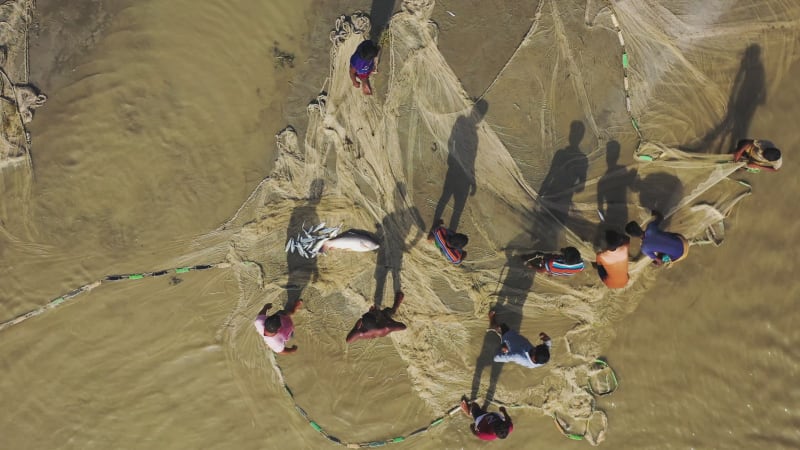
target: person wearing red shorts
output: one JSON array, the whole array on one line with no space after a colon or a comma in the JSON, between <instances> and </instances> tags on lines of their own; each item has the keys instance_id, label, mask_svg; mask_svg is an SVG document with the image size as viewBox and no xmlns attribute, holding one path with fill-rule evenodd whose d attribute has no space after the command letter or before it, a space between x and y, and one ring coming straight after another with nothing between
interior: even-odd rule
<instances>
[{"instance_id":1,"label":"person wearing red shorts","mask_svg":"<svg viewBox=\"0 0 800 450\"><path fill-rule=\"evenodd\" d=\"M375 43L370 40L364 40L357 48L355 52L350 59L350 65L349 74L354 87L362 89L363 94L368 95L372 95L372 89L369 80L370 75L376 71L378 54L380 49Z\"/></svg>"}]
</instances>

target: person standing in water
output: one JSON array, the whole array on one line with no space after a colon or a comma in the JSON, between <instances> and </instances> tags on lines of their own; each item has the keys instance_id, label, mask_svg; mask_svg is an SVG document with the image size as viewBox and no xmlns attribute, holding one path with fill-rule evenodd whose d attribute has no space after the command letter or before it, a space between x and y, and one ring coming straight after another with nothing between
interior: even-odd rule
<instances>
[{"instance_id":1,"label":"person standing in water","mask_svg":"<svg viewBox=\"0 0 800 450\"><path fill-rule=\"evenodd\" d=\"M607 287L614 289L623 288L627 285L629 279L628 270L629 256L628 251L630 243L629 237L612 230L607 230L605 236L607 249L597 253L597 258L596 267L601 280L605 283Z\"/></svg>"},{"instance_id":2,"label":"person standing in water","mask_svg":"<svg viewBox=\"0 0 800 450\"><path fill-rule=\"evenodd\" d=\"M737 148L734 154L734 162L738 162L743 161L747 163L745 167L749 170L756 171L765 171L776 172L782 167L782 158L781 151L766 141L762 140L745 139L741 140L737 143Z\"/></svg>"},{"instance_id":3,"label":"person standing in water","mask_svg":"<svg viewBox=\"0 0 800 450\"><path fill-rule=\"evenodd\" d=\"M465 397L461 402L461 409L466 415L475 421L469 426L473 434L482 440L506 439L513 430L513 424L511 418L508 414L505 407L499 407L500 414L494 412L490 413L480 407L475 401L468 401Z\"/></svg>"},{"instance_id":4,"label":"person standing in water","mask_svg":"<svg viewBox=\"0 0 800 450\"><path fill-rule=\"evenodd\" d=\"M286 343L293 336L294 326L291 316L302 306L303 300L297 300L290 311L281 310L272 315L267 316L267 311L272 308L272 303L267 303L258 314L254 324L256 329L262 337L267 345L275 352L281 354L286 354L293 353L297 350L297 346L286 347Z\"/></svg>"},{"instance_id":5,"label":"person standing in water","mask_svg":"<svg viewBox=\"0 0 800 450\"><path fill-rule=\"evenodd\" d=\"M355 52L350 59L349 75L354 87L362 89L363 94L368 95L372 95L372 89L369 80L370 75L377 70L377 59L380 49L372 40L364 40L357 48Z\"/></svg>"},{"instance_id":6,"label":"person standing in water","mask_svg":"<svg viewBox=\"0 0 800 450\"><path fill-rule=\"evenodd\" d=\"M641 251L653 260L653 265L660 266L664 264L677 262L685 258L689 250L689 244L686 238L679 234L670 232L662 231L659 226L663 220L663 215L656 211L651 211L654 218L647 226L644 231L635 220L627 224L625 230L628 235L642 239Z\"/></svg>"},{"instance_id":7,"label":"person standing in water","mask_svg":"<svg viewBox=\"0 0 800 450\"><path fill-rule=\"evenodd\" d=\"M528 368L537 368L546 364L550 358L551 339L546 333L542 332L538 335L543 343L535 346L530 343L527 339L514 330L510 330L506 324L498 324L496 320L496 311L490 311L488 316L490 330L498 333L501 337L501 346L494 358L494 362L513 362Z\"/></svg>"}]
</instances>

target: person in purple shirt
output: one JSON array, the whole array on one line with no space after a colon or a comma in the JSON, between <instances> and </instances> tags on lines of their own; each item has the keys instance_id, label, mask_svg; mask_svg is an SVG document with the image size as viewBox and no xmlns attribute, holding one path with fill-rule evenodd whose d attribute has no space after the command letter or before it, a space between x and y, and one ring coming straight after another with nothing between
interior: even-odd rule
<instances>
[{"instance_id":1,"label":"person in purple shirt","mask_svg":"<svg viewBox=\"0 0 800 450\"><path fill-rule=\"evenodd\" d=\"M685 258L688 253L689 245L685 237L679 234L670 232L662 231L659 226L663 220L663 215L656 211L651 211L654 218L647 226L644 231L635 220L627 224L625 230L627 234L633 237L638 237L642 239L641 250L643 253L653 260L653 265L660 266L664 264L673 263Z\"/></svg>"},{"instance_id":2,"label":"person in purple shirt","mask_svg":"<svg viewBox=\"0 0 800 450\"><path fill-rule=\"evenodd\" d=\"M506 323L498 324L496 320L496 311L489 311L489 322L490 330L498 333L501 337L501 346L493 360L500 363L513 362L528 368L537 368L542 366L548 362L550 357L551 338L543 332L538 335L543 343L535 346L527 339L514 330L510 330Z\"/></svg>"},{"instance_id":3,"label":"person in purple shirt","mask_svg":"<svg viewBox=\"0 0 800 450\"><path fill-rule=\"evenodd\" d=\"M377 59L380 49L372 40L364 40L357 48L355 52L350 59L350 65L349 74L354 87L362 89L363 94L368 95L372 95L372 89L369 80L370 75L377 70Z\"/></svg>"}]
</instances>

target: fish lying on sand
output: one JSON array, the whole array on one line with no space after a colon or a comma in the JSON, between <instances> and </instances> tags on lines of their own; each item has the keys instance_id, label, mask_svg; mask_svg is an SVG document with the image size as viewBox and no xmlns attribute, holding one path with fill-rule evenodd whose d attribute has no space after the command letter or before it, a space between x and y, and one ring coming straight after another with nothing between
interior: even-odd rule
<instances>
[{"instance_id":1,"label":"fish lying on sand","mask_svg":"<svg viewBox=\"0 0 800 450\"><path fill-rule=\"evenodd\" d=\"M373 251L379 248L378 242L372 237L365 233L354 230L349 230L339 235L342 226L328 228L324 222L318 225L309 227L302 226L301 231L297 236L289 239L285 248L286 253L296 253L305 258L314 258L330 249L335 249L359 252Z\"/></svg>"}]
</instances>

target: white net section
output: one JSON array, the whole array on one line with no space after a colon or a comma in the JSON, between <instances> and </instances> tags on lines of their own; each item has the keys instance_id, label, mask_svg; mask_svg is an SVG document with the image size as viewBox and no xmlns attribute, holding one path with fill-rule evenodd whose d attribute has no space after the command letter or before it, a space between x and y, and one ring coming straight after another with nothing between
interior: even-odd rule
<instances>
[{"instance_id":1,"label":"white net section","mask_svg":"<svg viewBox=\"0 0 800 450\"><path fill-rule=\"evenodd\" d=\"M278 134L278 166L226 229L238 230L230 243L230 257L235 263L243 299L231 316L230 340L235 358L255 361L258 352L241 351L241 344L256 345L250 337L252 313L262 301L304 298L312 316L297 338L314 344L286 362L286 379L301 375L303 364L325 354L343 355L363 351L358 358L400 357L414 391L433 411L447 409L463 393L558 414L561 426L580 418L592 443L602 439L606 417L593 409L591 396L584 390L587 364L600 355L613 335L612 322L634 308L643 289L640 275L650 271L646 259L632 265L633 286L621 294L607 290L591 270L571 280L534 276L516 258L525 251L575 246L591 261L604 229L621 229L628 220L645 221L653 208L668 216L667 228L685 235L695 244L722 242L725 218L750 188L728 177L741 166L728 155L733 141L747 136L747 125L766 92L764 71L784 72L798 39L769 40L770 33L797 33L800 4L788 1L672 1L668 7L654 1L593 2L541 1L532 12L535 19L527 35L480 99L470 99L436 46L437 26L429 20L433 1L406 1L383 37L380 73L373 77L374 97L364 96L348 79L349 57L369 32L369 20L362 14L339 18L332 33L331 70L326 89L309 107L309 126L302 144L291 126ZM285 240L305 225L323 221L376 232L384 241L378 255L336 254L311 261L284 255ZM498 306L500 319L531 337L547 327L555 339L552 363L534 375L491 365L498 338L484 333L486 312ZM401 288L407 297L397 316L409 329L390 335L392 355L381 355L372 347L348 349L343 340L350 325L374 302L388 304L393 291ZM465 264L451 267L423 237L438 218L471 238ZM768 70L760 59L761 52L778 53ZM348 377L347 366L333 366L330 377ZM385 288L391 273L394 290Z\"/></svg>"}]
</instances>

